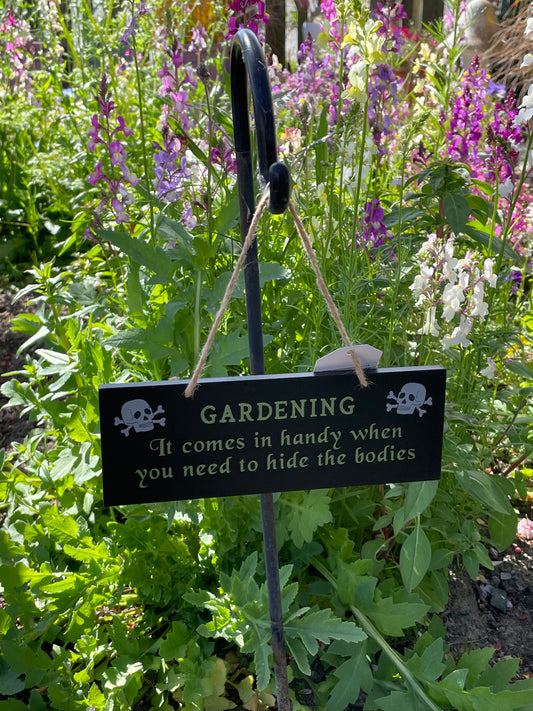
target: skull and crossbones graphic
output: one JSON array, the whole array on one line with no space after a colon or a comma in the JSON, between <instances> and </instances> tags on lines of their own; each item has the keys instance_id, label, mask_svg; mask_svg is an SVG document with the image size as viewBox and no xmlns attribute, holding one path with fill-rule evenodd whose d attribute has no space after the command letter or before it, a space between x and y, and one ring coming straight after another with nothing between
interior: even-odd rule
<instances>
[{"instance_id":1,"label":"skull and crossbones graphic","mask_svg":"<svg viewBox=\"0 0 533 711\"><path fill-rule=\"evenodd\" d=\"M419 383L410 382L404 385L397 396L391 390L388 395L387 399L395 400L395 403L387 403L386 406L387 413L396 408L397 414L403 415L412 415L417 409L420 418L427 412L423 407L427 405L432 405L432 397L426 398L426 390L425 386Z\"/></svg>"},{"instance_id":2,"label":"skull and crossbones graphic","mask_svg":"<svg viewBox=\"0 0 533 711\"><path fill-rule=\"evenodd\" d=\"M143 399L133 399L123 404L121 410L122 419L115 417L114 426L125 425L125 428L121 430L121 433L128 437L132 427L135 432L145 432L153 430L156 423L164 427L167 419L163 417L156 420L157 415L164 414L165 411L160 404L154 412L150 405Z\"/></svg>"}]
</instances>

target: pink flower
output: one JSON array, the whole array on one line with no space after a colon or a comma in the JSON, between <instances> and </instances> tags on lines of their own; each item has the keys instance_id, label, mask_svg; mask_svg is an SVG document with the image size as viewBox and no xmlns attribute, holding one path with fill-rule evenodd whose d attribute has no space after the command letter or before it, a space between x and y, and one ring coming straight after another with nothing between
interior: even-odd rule
<instances>
[{"instance_id":1,"label":"pink flower","mask_svg":"<svg viewBox=\"0 0 533 711\"><path fill-rule=\"evenodd\" d=\"M112 141L109 145L109 150L111 162L112 165L122 165L125 161L127 156L124 148L120 141Z\"/></svg>"},{"instance_id":2,"label":"pink flower","mask_svg":"<svg viewBox=\"0 0 533 711\"><path fill-rule=\"evenodd\" d=\"M113 133L122 132L125 138L133 134L133 130L126 126L124 118L120 115L117 118L118 126L113 132Z\"/></svg>"},{"instance_id":3,"label":"pink flower","mask_svg":"<svg viewBox=\"0 0 533 711\"><path fill-rule=\"evenodd\" d=\"M517 535L522 538L530 540L533 539L533 522L527 518L523 518L518 521L517 528Z\"/></svg>"},{"instance_id":4,"label":"pink flower","mask_svg":"<svg viewBox=\"0 0 533 711\"><path fill-rule=\"evenodd\" d=\"M105 177L102 171L102 164L100 160L97 165L95 171L91 173L87 181L94 187L99 180L105 178Z\"/></svg>"}]
</instances>

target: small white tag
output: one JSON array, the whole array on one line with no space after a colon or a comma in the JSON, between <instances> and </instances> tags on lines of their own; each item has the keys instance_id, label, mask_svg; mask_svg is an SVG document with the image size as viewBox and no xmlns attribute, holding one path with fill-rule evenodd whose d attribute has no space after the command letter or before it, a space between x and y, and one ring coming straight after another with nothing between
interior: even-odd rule
<instances>
[{"instance_id":1,"label":"small white tag","mask_svg":"<svg viewBox=\"0 0 533 711\"><path fill-rule=\"evenodd\" d=\"M350 355L350 351L354 352L363 369L376 369L383 352L367 344L342 347L318 359L315 364L313 372L318 373L353 370L353 362Z\"/></svg>"}]
</instances>

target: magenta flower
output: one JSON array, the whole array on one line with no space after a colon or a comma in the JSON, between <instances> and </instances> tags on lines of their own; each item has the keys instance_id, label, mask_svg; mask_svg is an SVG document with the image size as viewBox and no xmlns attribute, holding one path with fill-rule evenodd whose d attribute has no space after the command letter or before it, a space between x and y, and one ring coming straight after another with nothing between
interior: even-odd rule
<instances>
[{"instance_id":1,"label":"magenta flower","mask_svg":"<svg viewBox=\"0 0 533 711\"><path fill-rule=\"evenodd\" d=\"M117 165L121 166L125 163L127 156L123 146L117 139L109 144L109 151L111 163L113 165Z\"/></svg>"},{"instance_id":2,"label":"magenta flower","mask_svg":"<svg viewBox=\"0 0 533 711\"><path fill-rule=\"evenodd\" d=\"M94 172L90 174L88 180L90 184L94 187L99 181L105 179L102 169L102 163L103 162L99 161Z\"/></svg>"},{"instance_id":3,"label":"magenta flower","mask_svg":"<svg viewBox=\"0 0 533 711\"><path fill-rule=\"evenodd\" d=\"M251 0L230 0L229 4L229 8L234 14L228 19L228 32L225 39L232 39L238 30L244 28L248 28L257 35L259 34L259 25L267 23L269 18L265 11L265 4L262 0L257 1Z\"/></svg>"},{"instance_id":4,"label":"magenta flower","mask_svg":"<svg viewBox=\"0 0 533 711\"><path fill-rule=\"evenodd\" d=\"M110 95L106 76L104 75L101 82L99 94L96 98L100 112L93 115L91 121L91 126L88 132L88 150L96 152L97 146L101 147L102 158L98 162L95 169L88 177L88 181L93 187L102 184L102 192L98 206L93 214L93 226L102 227L106 209L110 211L114 221L119 224L130 220L124 205L132 203L133 199L130 189L138 184L139 180L136 175L130 172L126 164L127 158L127 152L122 142L114 137L119 133L126 137L132 135L132 131L126 126L125 119L119 115L115 126L111 125L112 114L115 109L115 105Z\"/></svg>"}]
</instances>

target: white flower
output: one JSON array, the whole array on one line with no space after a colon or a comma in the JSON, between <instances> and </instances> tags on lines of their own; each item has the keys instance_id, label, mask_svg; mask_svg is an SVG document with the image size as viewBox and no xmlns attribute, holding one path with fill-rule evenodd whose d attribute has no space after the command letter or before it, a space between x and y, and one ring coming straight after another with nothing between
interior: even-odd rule
<instances>
[{"instance_id":1,"label":"white flower","mask_svg":"<svg viewBox=\"0 0 533 711\"><path fill-rule=\"evenodd\" d=\"M485 280L488 282L490 287L495 288L497 281L497 275L493 274L493 259L487 258L484 262L483 268L484 276Z\"/></svg>"},{"instance_id":2,"label":"white flower","mask_svg":"<svg viewBox=\"0 0 533 711\"><path fill-rule=\"evenodd\" d=\"M481 370L480 374L489 379L493 379L497 377L498 373L495 362L491 357L487 357L487 367Z\"/></svg>"},{"instance_id":3,"label":"white flower","mask_svg":"<svg viewBox=\"0 0 533 711\"><path fill-rule=\"evenodd\" d=\"M420 295L424 293L427 287L428 283L434 272L433 268L423 262L420 266L420 274L416 276L413 282L409 288L412 290L414 295Z\"/></svg>"},{"instance_id":4,"label":"white flower","mask_svg":"<svg viewBox=\"0 0 533 711\"><path fill-rule=\"evenodd\" d=\"M522 68L530 66L533 64L533 56L531 53L527 53L524 57L520 66L520 68Z\"/></svg>"},{"instance_id":5,"label":"white flower","mask_svg":"<svg viewBox=\"0 0 533 711\"><path fill-rule=\"evenodd\" d=\"M512 179L510 177L505 180L505 182L500 184L498 189L500 197L506 198L510 196L513 191L514 187ZM533 60L533 55L532 58Z\"/></svg>"},{"instance_id":6,"label":"white flower","mask_svg":"<svg viewBox=\"0 0 533 711\"><path fill-rule=\"evenodd\" d=\"M474 285L472 290L471 303L475 305L483 301L484 295L484 281L479 279Z\"/></svg>"},{"instance_id":7,"label":"white flower","mask_svg":"<svg viewBox=\"0 0 533 711\"><path fill-rule=\"evenodd\" d=\"M464 299L463 288L459 285L447 284L444 289L443 296L443 316L447 321L451 321L456 313L460 310L461 303Z\"/></svg>"},{"instance_id":8,"label":"white flower","mask_svg":"<svg viewBox=\"0 0 533 711\"><path fill-rule=\"evenodd\" d=\"M436 307L432 306L426 313L426 317L424 325L418 330L418 334L425 335L429 334L435 337L439 335L440 328L436 322Z\"/></svg>"},{"instance_id":9,"label":"white flower","mask_svg":"<svg viewBox=\"0 0 533 711\"><path fill-rule=\"evenodd\" d=\"M446 335L442 340L443 346L448 347L455 345L465 347L471 346L471 342L467 337L473 325L473 319L461 315L460 324L453 331L451 335Z\"/></svg>"},{"instance_id":10,"label":"white flower","mask_svg":"<svg viewBox=\"0 0 533 711\"><path fill-rule=\"evenodd\" d=\"M533 32L533 17L531 17L527 19L526 28L524 32L526 35L532 32Z\"/></svg>"},{"instance_id":11,"label":"white flower","mask_svg":"<svg viewBox=\"0 0 533 711\"><path fill-rule=\"evenodd\" d=\"M529 86L527 94L524 97L519 107L519 112L515 120L515 124L518 125L522 124L530 120L533 116L533 84Z\"/></svg>"}]
</instances>

